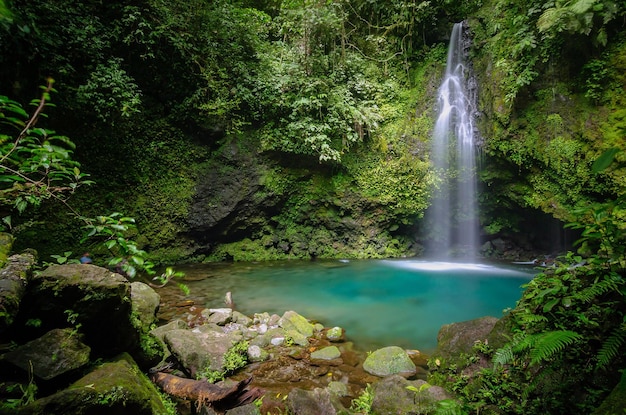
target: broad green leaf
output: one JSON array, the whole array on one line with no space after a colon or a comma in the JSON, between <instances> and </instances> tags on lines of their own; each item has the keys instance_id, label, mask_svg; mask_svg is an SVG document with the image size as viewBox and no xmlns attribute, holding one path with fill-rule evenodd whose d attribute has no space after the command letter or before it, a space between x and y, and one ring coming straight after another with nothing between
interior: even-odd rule
<instances>
[{"instance_id":1,"label":"broad green leaf","mask_svg":"<svg viewBox=\"0 0 626 415\"><path fill-rule=\"evenodd\" d=\"M594 162L592 166L592 171L595 173L599 173L603 171L610 166L613 162L617 153L619 153L621 150L617 148L612 148L607 150L598 157Z\"/></svg>"},{"instance_id":2,"label":"broad green leaf","mask_svg":"<svg viewBox=\"0 0 626 415\"><path fill-rule=\"evenodd\" d=\"M139 266L142 266L144 263L144 259L142 257L136 256L132 256L131 258L133 262Z\"/></svg>"},{"instance_id":3,"label":"broad green leaf","mask_svg":"<svg viewBox=\"0 0 626 415\"><path fill-rule=\"evenodd\" d=\"M546 303L543 308L543 312L546 313L550 312L554 306L558 304L560 300L560 298L554 298Z\"/></svg>"}]
</instances>

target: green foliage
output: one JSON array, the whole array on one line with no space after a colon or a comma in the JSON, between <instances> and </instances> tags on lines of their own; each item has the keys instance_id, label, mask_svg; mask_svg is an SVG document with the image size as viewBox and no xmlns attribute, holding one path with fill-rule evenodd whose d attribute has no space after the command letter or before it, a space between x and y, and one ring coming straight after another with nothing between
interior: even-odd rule
<instances>
[{"instance_id":1,"label":"green foliage","mask_svg":"<svg viewBox=\"0 0 626 415\"><path fill-rule=\"evenodd\" d=\"M51 257L56 260L54 261L58 264L75 263L79 263L81 262L77 259L73 259L71 258L73 253L72 251L66 251L62 254L55 254L51 255ZM51 264L50 263L44 262L43 266L47 266Z\"/></svg>"},{"instance_id":2,"label":"green foliage","mask_svg":"<svg viewBox=\"0 0 626 415\"><path fill-rule=\"evenodd\" d=\"M263 149L306 155L318 156L320 162L340 162L342 153L361 142L375 130L382 119L377 104L385 94L382 85L372 82L370 78L363 75L358 69L368 64L358 55L349 55L349 59L337 63L338 67L328 68L323 65L314 71L296 62L301 59L294 45L290 49L274 51L265 58L274 60L267 63L267 73L268 81L262 93L267 107L264 111L274 120L261 131ZM273 80L278 75L279 83ZM276 56L280 56L281 60L276 60Z\"/></svg>"},{"instance_id":3,"label":"green foliage","mask_svg":"<svg viewBox=\"0 0 626 415\"><path fill-rule=\"evenodd\" d=\"M94 218L81 217L80 219L85 222L85 235L83 238L83 242L90 238L97 239L99 245L104 247L110 253L111 257L108 261L107 265L115 268L122 274L132 278L136 276L138 271L142 271L149 275L155 275L154 265L151 261L147 260L147 253L139 248L137 242L130 237L137 232L134 218L124 217L121 213L115 212L108 216L98 216Z\"/></svg>"},{"instance_id":4,"label":"green foliage","mask_svg":"<svg viewBox=\"0 0 626 415\"><path fill-rule=\"evenodd\" d=\"M495 351L483 346L474 350L475 356L458 368L444 364L433 366L430 381L445 385L459 394L470 408L480 411L495 404L501 412L514 414L555 413L590 413L604 395L613 388L619 377L618 368L624 367L626 354L625 327L626 305L623 300L626 287L622 267L616 262L608 262L603 258L591 257L587 259L569 252L555 268L545 270L526 285L523 295L516 307L504 318L511 340ZM462 375L470 365L489 356L494 365L471 377Z\"/></svg>"},{"instance_id":5,"label":"green foliage","mask_svg":"<svg viewBox=\"0 0 626 415\"><path fill-rule=\"evenodd\" d=\"M461 404L455 400L451 399L446 399L437 401L435 410L434 415L467 415L467 412L464 411Z\"/></svg>"},{"instance_id":6,"label":"green foliage","mask_svg":"<svg viewBox=\"0 0 626 415\"><path fill-rule=\"evenodd\" d=\"M585 96L595 103L599 103L603 102L604 92L609 84L610 86L610 72L605 60L598 59L594 59L587 62L583 68L583 73L585 76Z\"/></svg>"},{"instance_id":7,"label":"green foliage","mask_svg":"<svg viewBox=\"0 0 626 415\"><path fill-rule=\"evenodd\" d=\"M124 407L128 398L128 391L122 386L114 386L105 393L99 393L96 399L99 405L108 406L110 407L117 404L121 403Z\"/></svg>"},{"instance_id":8,"label":"green foliage","mask_svg":"<svg viewBox=\"0 0 626 415\"><path fill-rule=\"evenodd\" d=\"M578 209L574 212L578 220L567 225L569 227L575 229L583 229L581 237L576 243L581 245L581 250L593 253L595 261L606 261L610 264L614 264L622 269L626 269L626 236L624 232L626 228L626 202L623 196L616 200L603 203L595 203L590 206Z\"/></svg>"},{"instance_id":9,"label":"green foliage","mask_svg":"<svg viewBox=\"0 0 626 415\"><path fill-rule=\"evenodd\" d=\"M558 353L563 351L567 347L576 342L581 341L582 337L577 333L567 330L559 330L540 333L528 336L518 336L514 342L509 344L495 353L493 361L495 365L506 365L513 361L514 354L519 353L528 352L530 357L529 365L536 365L551 359Z\"/></svg>"},{"instance_id":10,"label":"green foliage","mask_svg":"<svg viewBox=\"0 0 626 415\"><path fill-rule=\"evenodd\" d=\"M224 365L223 370L218 371L207 368L195 374L197 379L205 379L210 383L214 383L224 379L226 377L247 364L247 352L249 344L247 341L241 341L230 348L224 355Z\"/></svg>"},{"instance_id":11,"label":"green foliage","mask_svg":"<svg viewBox=\"0 0 626 415\"><path fill-rule=\"evenodd\" d=\"M606 45L608 38L606 27L611 21L624 14L623 6L618 2L611 1L587 0L572 0L568 1L556 1L552 7L546 7L537 21L537 27L541 33L551 36L563 32L581 34L591 37L594 43L604 46ZM599 27L596 26L601 22Z\"/></svg>"},{"instance_id":12,"label":"green foliage","mask_svg":"<svg viewBox=\"0 0 626 415\"><path fill-rule=\"evenodd\" d=\"M79 102L92 110L101 121L112 125L121 117L130 117L135 113L140 112L141 100L141 92L132 77L121 67L123 63L121 58L112 58L106 63L97 65L85 84L78 87L77 98Z\"/></svg>"},{"instance_id":13,"label":"green foliage","mask_svg":"<svg viewBox=\"0 0 626 415\"><path fill-rule=\"evenodd\" d=\"M372 389L371 384L367 384L365 388L357 398L353 399L351 403L350 410L357 413L365 415L371 414L371 408L373 401L374 396Z\"/></svg>"},{"instance_id":14,"label":"green foliage","mask_svg":"<svg viewBox=\"0 0 626 415\"><path fill-rule=\"evenodd\" d=\"M421 216L428 205L428 198L435 179L434 175L427 162L417 159L399 158L401 159L374 160L366 164L362 162L355 176L357 185L362 193L369 199L375 201L379 204L386 205L393 211L409 215Z\"/></svg>"},{"instance_id":15,"label":"green foliage","mask_svg":"<svg viewBox=\"0 0 626 415\"><path fill-rule=\"evenodd\" d=\"M417 413L420 414L426 413L430 413L433 406L431 400L424 400L424 394L432 385L428 383L424 383L417 387L412 385L406 386L406 389L414 392L417 401L416 404Z\"/></svg>"},{"instance_id":16,"label":"green foliage","mask_svg":"<svg viewBox=\"0 0 626 415\"><path fill-rule=\"evenodd\" d=\"M44 200L53 198L64 202L67 195L73 193L80 185L91 184L91 181L85 180L86 174L80 172L78 162L72 160L71 156L75 146L71 140L64 136L56 135L52 130L36 127L37 120L45 116L44 109L50 106L50 96L53 91L53 80L49 79L47 86L43 87L42 97L31 102L36 108L30 117L20 104L4 96L0 96L0 204L11 206L22 214L29 205L39 206Z\"/></svg>"},{"instance_id":17,"label":"green foliage","mask_svg":"<svg viewBox=\"0 0 626 415\"><path fill-rule=\"evenodd\" d=\"M0 386L7 392L11 393L15 390L19 389L19 391L22 395L18 398L9 398L0 402L0 410L11 413L21 407L32 403L35 401L38 390L37 384L34 382L34 378L32 366L32 362L29 362L29 380L27 384L17 383L19 384L6 385L0 382Z\"/></svg>"},{"instance_id":18,"label":"green foliage","mask_svg":"<svg viewBox=\"0 0 626 415\"><path fill-rule=\"evenodd\" d=\"M618 354L626 348L626 317L625 315L623 324L616 328L603 343L601 348L597 356L597 368L606 368L610 363L618 358Z\"/></svg>"},{"instance_id":19,"label":"green foliage","mask_svg":"<svg viewBox=\"0 0 626 415\"><path fill-rule=\"evenodd\" d=\"M181 279L185 277L184 273L180 271L176 271L171 267L167 267L163 273L153 278L153 281L155 281L157 287L163 287L171 281L175 281L176 284L181 291L186 295L190 295L190 288L185 284L174 280ZM155 286L155 284L152 285Z\"/></svg>"},{"instance_id":20,"label":"green foliage","mask_svg":"<svg viewBox=\"0 0 626 415\"><path fill-rule=\"evenodd\" d=\"M605 170L612 164L615 159L615 157L621 150L618 148L611 148L600 155L594 162L592 166L593 173L599 173Z\"/></svg>"}]
</instances>

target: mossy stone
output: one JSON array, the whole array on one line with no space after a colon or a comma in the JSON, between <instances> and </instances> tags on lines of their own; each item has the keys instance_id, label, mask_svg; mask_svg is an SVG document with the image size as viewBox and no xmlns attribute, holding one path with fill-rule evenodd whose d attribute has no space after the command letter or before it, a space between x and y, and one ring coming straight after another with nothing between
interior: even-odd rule
<instances>
[{"instance_id":1,"label":"mossy stone","mask_svg":"<svg viewBox=\"0 0 626 415\"><path fill-rule=\"evenodd\" d=\"M68 388L52 395L38 400L27 406L20 408L16 415L36 415L59 414L87 415L92 414L109 413L119 415L167 415L171 413L154 385L140 370L130 355L123 353L112 361L103 364L73 384Z\"/></svg>"},{"instance_id":2,"label":"mossy stone","mask_svg":"<svg viewBox=\"0 0 626 415\"><path fill-rule=\"evenodd\" d=\"M390 346L374 351L368 356L363 364L363 369L367 372L376 376L383 377L396 374L400 374L406 376L411 375L416 373L416 367L404 349L397 346Z\"/></svg>"}]
</instances>

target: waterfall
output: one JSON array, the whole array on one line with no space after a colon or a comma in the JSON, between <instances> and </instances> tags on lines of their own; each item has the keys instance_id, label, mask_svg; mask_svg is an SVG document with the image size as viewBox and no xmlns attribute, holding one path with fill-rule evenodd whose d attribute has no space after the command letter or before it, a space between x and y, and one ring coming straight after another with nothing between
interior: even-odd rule
<instances>
[{"instance_id":1,"label":"waterfall","mask_svg":"<svg viewBox=\"0 0 626 415\"><path fill-rule=\"evenodd\" d=\"M478 214L476 198L475 135L473 122L474 100L468 93L474 90L467 87L470 82L469 70L465 62L466 52L469 48L468 37L463 35L463 23L456 23L450 38L445 76L439 88L438 115L432 138L432 161L439 183L433 194L431 206L426 214L426 225L429 231L426 251L429 255L443 258L460 257L471 260L475 257L478 247Z\"/></svg>"}]
</instances>

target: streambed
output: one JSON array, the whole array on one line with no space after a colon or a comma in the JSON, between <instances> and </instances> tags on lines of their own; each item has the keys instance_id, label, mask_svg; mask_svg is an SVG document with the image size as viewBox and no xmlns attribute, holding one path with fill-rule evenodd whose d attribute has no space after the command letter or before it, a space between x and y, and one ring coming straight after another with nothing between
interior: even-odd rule
<instances>
[{"instance_id":1,"label":"streambed","mask_svg":"<svg viewBox=\"0 0 626 415\"><path fill-rule=\"evenodd\" d=\"M429 352L435 348L437 332L443 324L468 320L487 315L501 317L504 309L514 307L522 292L522 286L536 274L536 270L530 266L471 264L409 260L379 260L333 261L320 260L316 261L283 261L254 263L202 264L180 266L176 269L185 272L191 295L187 298L172 284L159 291L162 297L160 319L167 320L182 316L189 311L190 301L197 306L215 308L224 307L224 294L231 291L236 310L251 316L255 313L266 312L282 315L285 310L293 310L310 319L318 321L326 326L340 326L345 329L348 340L354 341L359 349L366 350L392 345Z\"/></svg>"}]
</instances>

